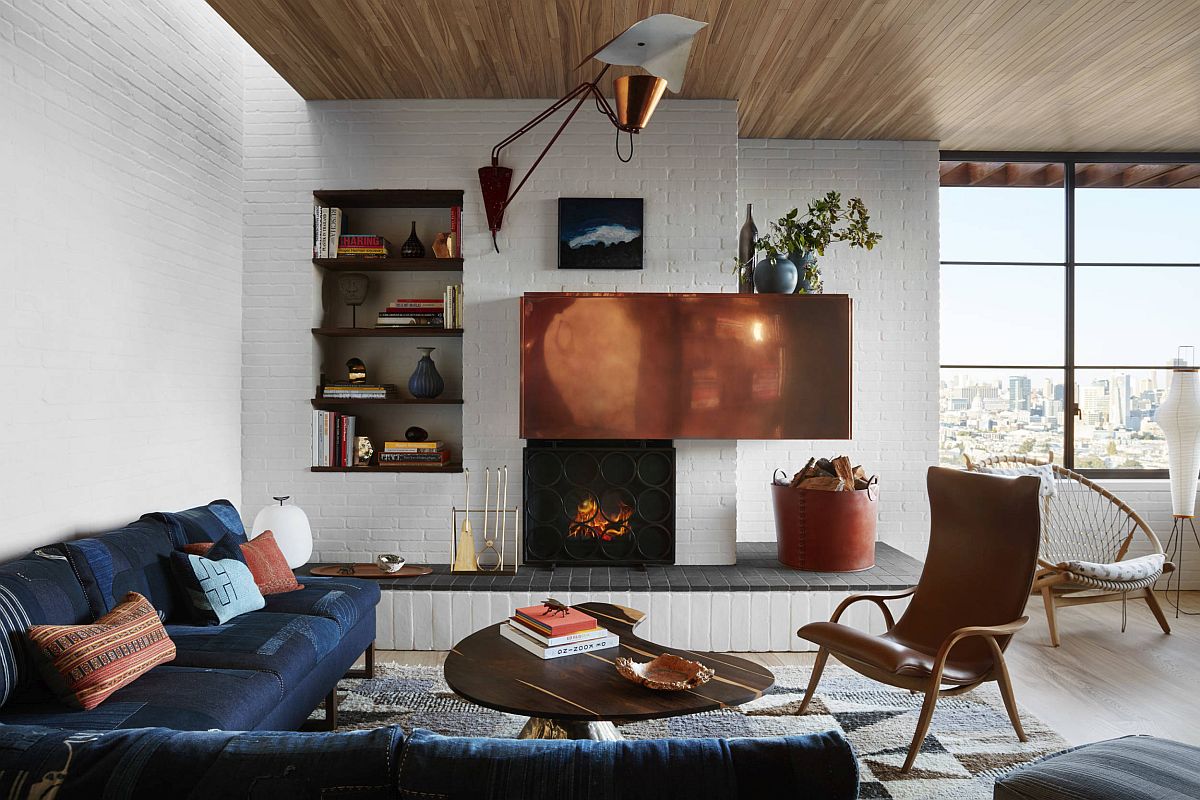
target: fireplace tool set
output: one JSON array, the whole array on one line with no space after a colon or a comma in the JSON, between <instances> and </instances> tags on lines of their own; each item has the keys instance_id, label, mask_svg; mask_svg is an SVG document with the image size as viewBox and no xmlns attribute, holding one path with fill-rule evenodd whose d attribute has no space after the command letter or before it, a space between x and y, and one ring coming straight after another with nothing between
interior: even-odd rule
<instances>
[{"instance_id":1,"label":"fireplace tool set","mask_svg":"<svg viewBox=\"0 0 1200 800\"><path fill-rule=\"evenodd\" d=\"M470 507L470 470L464 467L464 508L452 507L451 534L451 572L455 574L474 573L486 573L515 576L519 531L519 508L507 506L508 482L508 469L506 465L495 470L494 494L491 467L484 469L484 503L482 509ZM476 545L472 514L481 522L482 548Z\"/></svg>"}]
</instances>

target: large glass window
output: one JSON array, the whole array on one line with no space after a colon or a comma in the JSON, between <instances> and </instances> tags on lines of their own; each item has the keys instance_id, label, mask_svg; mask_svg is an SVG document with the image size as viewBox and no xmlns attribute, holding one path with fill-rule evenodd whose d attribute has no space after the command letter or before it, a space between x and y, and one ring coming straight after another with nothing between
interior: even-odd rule
<instances>
[{"instance_id":1,"label":"large glass window","mask_svg":"<svg viewBox=\"0 0 1200 800\"><path fill-rule=\"evenodd\" d=\"M1166 390L1177 347L1200 342L1200 163L1155 162L1153 157L1077 161L1010 153L978 160L965 153L943 153L941 201L941 313L940 450L942 463L962 466L964 453L975 458L1014 453L1044 457L1049 453L1066 466L1097 476L1165 476L1167 450L1154 416Z\"/></svg>"}]
</instances>

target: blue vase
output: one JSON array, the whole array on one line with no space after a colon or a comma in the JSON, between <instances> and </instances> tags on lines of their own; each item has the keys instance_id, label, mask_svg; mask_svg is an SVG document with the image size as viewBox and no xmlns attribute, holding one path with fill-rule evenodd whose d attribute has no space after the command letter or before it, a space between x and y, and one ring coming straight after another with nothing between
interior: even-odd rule
<instances>
[{"instance_id":1,"label":"blue vase","mask_svg":"<svg viewBox=\"0 0 1200 800\"><path fill-rule=\"evenodd\" d=\"M798 282L799 274L795 264L788 258L780 256L773 259L769 257L758 262L754 269L753 277L755 290L759 293L778 293L789 294L794 292Z\"/></svg>"},{"instance_id":2,"label":"blue vase","mask_svg":"<svg viewBox=\"0 0 1200 800\"><path fill-rule=\"evenodd\" d=\"M808 277L808 268L817 261L815 251L809 250L802 252L797 252L789 253L789 259L796 265L798 273L798 283L794 293L811 293L814 287Z\"/></svg>"},{"instance_id":3,"label":"blue vase","mask_svg":"<svg viewBox=\"0 0 1200 800\"><path fill-rule=\"evenodd\" d=\"M423 353L417 365L408 382L408 389L414 398L423 399L432 399L440 395L444 390L444 380L440 375L430 355L435 348L431 347L418 347L417 349Z\"/></svg>"}]
</instances>

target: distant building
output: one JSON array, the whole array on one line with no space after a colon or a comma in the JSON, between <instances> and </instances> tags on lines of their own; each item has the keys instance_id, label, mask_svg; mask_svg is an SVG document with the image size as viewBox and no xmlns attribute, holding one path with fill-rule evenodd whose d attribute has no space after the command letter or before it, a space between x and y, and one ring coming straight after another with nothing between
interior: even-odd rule
<instances>
[{"instance_id":1,"label":"distant building","mask_svg":"<svg viewBox=\"0 0 1200 800\"><path fill-rule=\"evenodd\" d=\"M1030 378L1026 376L1009 376L1009 397L1008 406L1010 411L1029 411L1032 386Z\"/></svg>"}]
</instances>

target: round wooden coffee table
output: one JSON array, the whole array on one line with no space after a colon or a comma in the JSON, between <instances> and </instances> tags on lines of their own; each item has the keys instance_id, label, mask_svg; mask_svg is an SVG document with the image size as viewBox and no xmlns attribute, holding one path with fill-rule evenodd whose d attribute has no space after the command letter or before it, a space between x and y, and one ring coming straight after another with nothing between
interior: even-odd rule
<instances>
[{"instance_id":1,"label":"round wooden coffee table","mask_svg":"<svg viewBox=\"0 0 1200 800\"><path fill-rule=\"evenodd\" d=\"M614 723L678 716L740 705L758 697L775 682L769 669L748 660L722 654L667 648L637 637L633 631L646 615L633 609L605 603L584 603L573 606L597 618L602 626L620 637L620 647L543 661L500 636L499 625L492 625L457 642L445 661L444 675L449 687L467 700L492 709L530 717L520 734L521 738L621 739ZM705 664L717 671L713 679L692 691L655 691L633 683L618 675L613 661L618 655L645 662L667 652Z\"/></svg>"}]
</instances>

